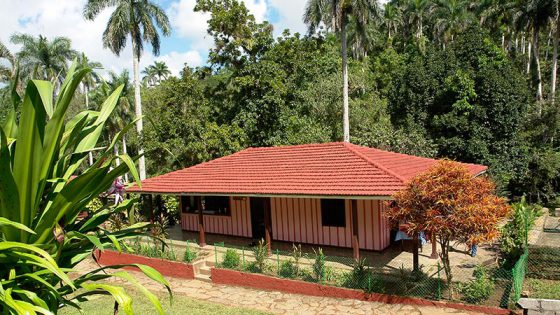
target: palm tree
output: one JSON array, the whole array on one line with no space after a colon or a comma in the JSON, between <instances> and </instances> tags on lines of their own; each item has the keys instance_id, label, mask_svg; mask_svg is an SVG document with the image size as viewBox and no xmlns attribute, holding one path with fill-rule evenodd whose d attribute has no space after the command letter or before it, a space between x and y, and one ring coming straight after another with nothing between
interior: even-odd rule
<instances>
[{"instance_id":1,"label":"palm tree","mask_svg":"<svg viewBox=\"0 0 560 315\"><path fill-rule=\"evenodd\" d=\"M157 80L156 74L152 64L151 66L147 66L142 72L143 76L142 80L146 85L151 86L155 85Z\"/></svg>"},{"instance_id":2,"label":"palm tree","mask_svg":"<svg viewBox=\"0 0 560 315\"><path fill-rule=\"evenodd\" d=\"M368 24L373 22L380 14L379 6L376 0L308 0L303 18L309 29L309 33L314 33L319 25L323 23L331 30L340 34L341 38L342 69L343 81L343 139L346 143L350 141L349 128L349 116L348 109L349 105L348 94L348 71L347 48L347 31L346 29L350 16L353 20L354 29L364 35ZM362 41L361 45L366 45Z\"/></svg>"},{"instance_id":3,"label":"palm tree","mask_svg":"<svg viewBox=\"0 0 560 315\"><path fill-rule=\"evenodd\" d=\"M102 64L98 62L94 62L90 61L88 57L82 52L77 58L77 69L90 69L90 71L86 74L84 76L81 83L82 88L85 99L85 106L88 111L89 109L89 93L91 89L95 87L101 78L96 70L102 68ZM93 153L89 151L88 156L89 166L93 165Z\"/></svg>"},{"instance_id":4,"label":"palm tree","mask_svg":"<svg viewBox=\"0 0 560 315\"><path fill-rule=\"evenodd\" d=\"M12 43L22 45L21 50L15 54L20 63L21 70L23 77L47 80L57 84L55 86L57 88L62 81L61 73L68 68L68 62L77 56L77 52L71 48L71 40L65 37L54 37L51 42L45 37L41 35L37 37L27 34L13 34L10 39Z\"/></svg>"},{"instance_id":5,"label":"palm tree","mask_svg":"<svg viewBox=\"0 0 560 315\"><path fill-rule=\"evenodd\" d=\"M440 39L444 46L450 41L453 41L455 35L463 32L471 21L472 15L468 8L469 4L469 0L436 0L433 11L435 37Z\"/></svg>"},{"instance_id":6,"label":"palm tree","mask_svg":"<svg viewBox=\"0 0 560 315\"><path fill-rule=\"evenodd\" d=\"M16 75L17 61L15 55L12 53L10 51L5 44L0 41L0 60L5 60L5 62L0 63L0 82L5 83L10 82L14 79Z\"/></svg>"},{"instance_id":7,"label":"palm tree","mask_svg":"<svg viewBox=\"0 0 560 315\"><path fill-rule=\"evenodd\" d=\"M408 0L408 2L406 3L404 15L408 17L408 23L411 28L416 28L414 33L417 40L420 40L423 35L423 22L428 10L430 6L430 0Z\"/></svg>"},{"instance_id":8,"label":"palm tree","mask_svg":"<svg viewBox=\"0 0 560 315\"><path fill-rule=\"evenodd\" d=\"M102 105L102 101L116 89L122 85L123 87L121 94L112 116L107 121L106 129L109 143L128 123L134 119L133 115L134 93L128 70L123 70L119 75L113 71L109 72L109 81L102 80L98 87L95 90L92 96L93 101L98 107ZM124 133L121 138L122 151L123 155L127 153L127 145L126 136ZM115 156L119 154L119 145L117 143L113 148ZM128 175L125 173L125 181L128 182ZM116 159L117 167L120 163L120 159Z\"/></svg>"},{"instance_id":9,"label":"palm tree","mask_svg":"<svg viewBox=\"0 0 560 315\"><path fill-rule=\"evenodd\" d=\"M532 43L533 41L533 50L537 75L537 90L536 97L538 102L542 101L543 97L543 93L542 76L540 62L540 52L539 37L541 30L545 30L548 25L549 20L554 16L556 10L554 7L554 0L529 0L527 5L528 27L533 36ZM540 105L538 110L541 111Z\"/></svg>"},{"instance_id":10,"label":"palm tree","mask_svg":"<svg viewBox=\"0 0 560 315\"><path fill-rule=\"evenodd\" d=\"M403 24L401 8L391 3L387 3L384 8L383 25L386 29L388 38L391 38L393 34L398 32L398 27Z\"/></svg>"},{"instance_id":11,"label":"palm tree","mask_svg":"<svg viewBox=\"0 0 560 315\"><path fill-rule=\"evenodd\" d=\"M134 85L135 113L139 118L136 124L137 131L141 135L143 128L142 111L140 94L139 63L144 47L144 41L151 44L154 55L159 55L160 45L160 36L158 30L165 36L169 36L171 31L169 20L163 9L149 0L89 0L86 5L83 13L86 18L90 20L94 19L99 15L101 11L109 7L114 9L103 35L103 41L104 47L108 48L118 56L125 49L128 36L130 36L132 44ZM139 171L141 179L145 179L146 175L145 160L143 155L144 151L141 146L138 152L141 156L139 160Z\"/></svg>"},{"instance_id":12,"label":"palm tree","mask_svg":"<svg viewBox=\"0 0 560 315\"><path fill-rule=\"evenodd\" d=\"M161 61L155 61L153 66L152 64L152 66L154 73L157 77L158 79L158 83L162 81L162 79L167 79L171 73L171 72L165 62Z\"/></svg>"}]
</instances>

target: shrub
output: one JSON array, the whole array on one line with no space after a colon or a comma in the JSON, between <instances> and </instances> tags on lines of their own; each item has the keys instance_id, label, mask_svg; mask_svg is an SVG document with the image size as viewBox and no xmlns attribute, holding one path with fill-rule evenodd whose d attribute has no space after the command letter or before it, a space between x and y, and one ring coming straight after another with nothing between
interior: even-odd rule
<instances>
[{"instance_id":1,"label":"shrub","mask_svg":"<svg viewBox=\"0 0 560 315\"><path fill-rule=\"evenodd\" d=\"M322 248L319 248L316 252L314 249L315 255L315 261L313 265L313 271L314 279L318 282L325 280L325 260L326 256L323 253Z\"/></svg>"},{"instance_id":2,"label":"shrub","mask_svg":"<svg viewBox=\"0 0 560 315\"><path fill-rule=\"evenodd\" d=\"M535 206L529 205L526 203L525 198L522 198L520 202L515 203L512 205L513 211L512 211L508 221L501 229L500 248L506 259L510 261L516 261L524 251L527 234L527 229L531 229L536 219L540 214L540 209Z\"/></svg>"},{"instance_id":3,"label":"shrub","mask_svg":"<svg viewBox=\"0 0 560 315\"><path fill-rule=\"evenodd\" d=\"M187 246L183 257L183 261L189 263L193 262L197 257L197 252L194 250L189 247L191 246Z\"/></svg>"},{"instance_id":4,"label":"shrub","mask_svg":"<svg viewBox=\"0 0 560 315\"><path fill-rule=\"evenodd\" d=\"M266 267L266 260L268 256L268 244L264 242L264 239L261 239L258 244L254 247L253 251L255 259L255 263L254 267L256 272L260 272L261 273L265 271Z\"/></svg>"},{"instance_id":5,"label":"shrub","mask_svg":"<svg viewBox=\"0 0 560 315\"><path fill-rule=\"evenodd\" d=\"M343 284L346 287L352 288L363 289L366 287L368 278L370 274L367 263L366 259L359 260L355 260L352 271L346 274L345 280Z\"/></svg>"},{"instance_id":6,"label":"shrub","mask_svg":"<svg viewBox=\"0 0 560 315\"><path fill-rule=\"evenodd\" d=\"M229 269L236 269L240 264L240 256L238 252L236 250L232 249L227 249L225 255L221 264L221 267Z\"/></svg>"},{"instance_id":7,"label":"shrub","mask_svg":"<svg viewBox=\"0 0 560 315\"><path fill-rule=\"evenodd\" d=\"M485 300L489 297L492 292L494 288L494 284L492 280L488 275L487 270L484 268L485 267L478 265L473 273L474 279L460 286L459 291L464 295L463 298L466 301L470 303L477 303L481 302Z\"/></svg>"},{"instance_id":8,"label":"shrub","mask_svg":"<svg viewBox=\"0 0 560 315\"><path fill-rule=\"evenodd\" d=\"M294 262L290 259L291 260L283 261L280 266L279 273L278 271L279 276L286 278L296 278L298 273L297 268Z\"/></svg>"}]
</instances>

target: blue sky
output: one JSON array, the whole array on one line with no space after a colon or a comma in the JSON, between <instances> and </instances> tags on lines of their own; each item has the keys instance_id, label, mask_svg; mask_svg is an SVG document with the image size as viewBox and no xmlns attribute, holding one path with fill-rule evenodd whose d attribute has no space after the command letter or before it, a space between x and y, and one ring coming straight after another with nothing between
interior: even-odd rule
<instances>
[{"instance_id":1,"label":"blue sky","mask_svg":"<svg viewBox=\"0 0 560 315\"><path fill-rule=\"evenodd\" d=\"M102 47L101 39L103 31L111 12L110 10L104 10L95 21L87 21L82 17L81 13L86 0L58 0L54 1L38 0L2 0L0 4L0 40L5 43L15 52L20 48L10 43L9 38L13 33L20 32L36 35L41 34L50 38L57 36L65 36L71 39L75 49L85 52L91 59L101 62L106 70L119 71L131 68L131 50L129 45L118 57ZM149 47L142 57L141 67L146 66L156 60L164 60L176 75L185 62L191 66L199 66L205 64L208 50L212 47L213 41L206 33L208 15L193 12L196 0L155 0L158 4L164 8L168 15L173 29L171 36L163 39L160 56L153 56ZM305 32L305 26L301 20L305 4L305 0L242 0L259 21L268 20L273 24L277 36L286 28L296 32Z\"/></svg>"}]
</instances>

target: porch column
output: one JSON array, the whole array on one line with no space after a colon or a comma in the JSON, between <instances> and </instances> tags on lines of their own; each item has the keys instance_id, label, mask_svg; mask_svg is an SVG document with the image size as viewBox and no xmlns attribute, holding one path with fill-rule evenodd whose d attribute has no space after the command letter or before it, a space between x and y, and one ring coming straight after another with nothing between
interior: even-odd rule
<instances>
[{"instance_id":1,"label":"porch column","mask_svg":"<svg viewBox=\"0 0 560 315\"><path fill-rule=\"evenodd\" d=\"M271 247L271 215L270 198L266 198L263 200L264 204L264 208L263 206L264 212L265 234L265 241L267 244L268 255L270 256L272 252Z\"/></svg>"},{"instance_id":2,"label":"porch column","mask_svg":"<svg viewBox=\"0 0 560 315\"><path fill-rule=\"evenodd\" d=\"M205 247L206 245L205 237L204 224L203 214L202 203L200 200L198 204L198 209L199 209L198 213L199 225L198 223L199 229L199 246L201 247Z\"/></svg>"},{"instance_id":3,"label":"porch column","mask_svg":"<svg viewBox=\"0 0 560 315\"><path fill-rule=\"evenodd\" d=\"M352 240L353 256L355 260L360 260L359 243L359 232L358 234L359 228L358 223L357 204L357 200L351 200L352 220Z\"/></svg>"}]
</instances>

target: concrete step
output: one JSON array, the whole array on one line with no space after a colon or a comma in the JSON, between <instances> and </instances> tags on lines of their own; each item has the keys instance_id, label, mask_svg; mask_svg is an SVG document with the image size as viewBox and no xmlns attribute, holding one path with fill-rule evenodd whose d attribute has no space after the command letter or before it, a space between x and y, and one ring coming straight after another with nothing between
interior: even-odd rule
<instances>
[{"instance_id":1,"label":"concrete step","mask_svg":"<svg viewBox=\"0 0 560 315\"><path fill-rule=\"evenodd\" d=\"M195 274L195 279L197 280L211 283L212 281L210 275L201 274L197 274L196 276Z\"/></svg>"},{"instance_id":2,"label":"concrete step","mask_svg":"<svg viewBox=\"0 0 560 315\"><path fill-rule=\"evenodd\" d=\"M199 274L206 275L210 276L211 274L211 269L208 267L203 267L199 269Z\"/></svg>"}]
</instances>

